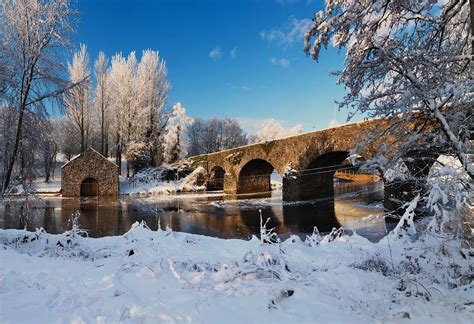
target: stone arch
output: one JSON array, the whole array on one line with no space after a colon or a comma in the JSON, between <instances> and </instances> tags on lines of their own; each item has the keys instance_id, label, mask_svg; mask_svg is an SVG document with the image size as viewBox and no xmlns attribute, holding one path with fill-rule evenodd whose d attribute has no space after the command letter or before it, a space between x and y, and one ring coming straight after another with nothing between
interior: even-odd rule
<instances>
[{"instance_id":1,"label":"stone arch","mask_svg":"<svg viewBox=\"0 0 474 324\"><path fill-rule=\"evenodd\" d=\"M224 189L225 173L226 173L223 167L216 165L210 170L208 179L207 188L208 191L213 191L222 190Z\"/></svg>"},{"instance_id":2,"label":"stone arch","mask_svg":"<svg viewBox=\"0 0 474 324\"><path fill-rule=\"evenodd\" d=\"M337 170L343 167L342 163L349 157L349 151L331 151L323 153L308 159L305 167L292 173L286 174L283 178L283 200L306 200L320 198L329 198L334 196L334 175Z\"/></svg>"},{"instance_id":3,"label":"stone arch","mask_svg":"<svg viewBox=\"0 0 474 324\"><path fill-rule=\"evenodd\" d=\"M275 168L271 163L265 160L261 159L254 159L247 162L241 169L238 176L237 183L237 194L250 193L254 193L271 191L271 187L270 176Z\"/></svg>"},{"instance_id":4,"label":"stone arch","mask_svg":"<svg viewBox=\"0 0 474 324\"><path fill-rule=\"evenodd\" d=\"M307 166L303 171L309 173L320 172L329 170L331 173L334 169L334 173L342 164L349 156L349 151L331 151L319 155L310 160Z\"/></svg>"},{"instance_id":5,"label":"stone arch","mask_svg":"<svg viewBox=\"0 0 474 324\"><path fill-rule=\"evenodd\" d=\"M100 186L99 182L97 179L90 177L84 179L81 183L80 192L80 196L99 196Z\"/></svg>"}]
</instances>

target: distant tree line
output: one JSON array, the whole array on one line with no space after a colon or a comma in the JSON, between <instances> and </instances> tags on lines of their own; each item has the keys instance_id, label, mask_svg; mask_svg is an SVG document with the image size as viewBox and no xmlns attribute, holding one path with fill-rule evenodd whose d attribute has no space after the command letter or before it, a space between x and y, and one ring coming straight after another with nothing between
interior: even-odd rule
<instances>
[{"instance_id":1,"label":"distant tree line","mask_svg":"<svg viewBox=\"0 0 474 324\"><path fill-rule=\"evenodd\" d=\"M186 137L188 144L188 154L192 156L201 154L210 153L248 144L248 138L236 120L228 118L221 119L213 118L206 121L202 119L196 119L193 124L189 126L186 133Z\"/></svg>"}]
</instances>

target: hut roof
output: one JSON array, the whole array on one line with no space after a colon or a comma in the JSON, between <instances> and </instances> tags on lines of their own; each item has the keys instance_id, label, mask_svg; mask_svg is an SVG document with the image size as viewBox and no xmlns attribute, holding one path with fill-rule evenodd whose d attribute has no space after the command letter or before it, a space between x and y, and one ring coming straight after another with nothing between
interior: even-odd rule
<instances>
[{"instance_id":1,"label":"hut roof","mask_svg":"<svg viewBox=\"0 0 474 324\"><path fill-rule=\"evenodd\" d=\"M68 162L61 166L61 168L63 168L68 165L72 162L81 157L85 155L89 151L94 153L98 155L108 162L118 167L117 164L109 160L104 156L100 153L92 148L93 147L88 147L84 152L75 156L70 160Z\"/></svg>"}]
</instances>

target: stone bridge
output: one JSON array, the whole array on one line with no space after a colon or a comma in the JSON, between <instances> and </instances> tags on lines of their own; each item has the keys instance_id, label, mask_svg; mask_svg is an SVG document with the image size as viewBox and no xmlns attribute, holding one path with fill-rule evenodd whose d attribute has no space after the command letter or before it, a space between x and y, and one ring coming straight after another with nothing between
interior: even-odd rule
<instances>
[{"instance_id":1,"label":"stone bridge","mask_svg":"<svg viewBox=\"0 0 474 324\"><path fill-rule=\"evenodd\" d=\"M382 129L388 126L390 119L376 119L322 130L270 141L239 147L223 151L191 157L194 167L201 166L208 171L208 190L222 190L226 193L239 194L271 191L270 176L275 169L283 178L283 199L287 201L305 200L330 197L334 196L333 181L334 172L344 167L343 163L349 156L349 152L355 148L357 143L363 143L374 128ZM364 146L362 150L357 152L358 159L369 159L374 157L380 147L387 139L380 139ZM392 190L385 190L385 196L392 196L400 190L400 185ZM406 201L410 197L396 197Z\"/></svg>"}]
</instances>

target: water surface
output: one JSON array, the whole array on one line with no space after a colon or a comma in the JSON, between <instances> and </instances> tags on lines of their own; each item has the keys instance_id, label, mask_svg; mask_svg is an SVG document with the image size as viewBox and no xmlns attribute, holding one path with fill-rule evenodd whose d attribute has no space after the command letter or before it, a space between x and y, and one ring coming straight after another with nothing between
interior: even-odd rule
<instances>
[{"instance_id":1,"label":"water surface","mask_svg":"<svg viewBox=\"0 0 474 324\"><path fill-rule=\"evenodd\" d=\"M372 241L377 241L387 233L387 227L383 215L383 184L379 182L371 184L340 183L335 186L336 198L328 200L317 200L305 202L283 202L281 190L276 190L269 193L253 195L225 195L221 192L211 192L196 194L178 194L167 196L138 197L126 196L118 198L76 198L44 197L26 202L18 199L11 199L0 202L0 227L33 230L42 227L49 233L61 233L70 227L69 217L78 210L81 215L79 219L81 228L87 229L89 236L98 237L123 234L128 231L134 222L144 220L151 229L156 230L159 223L162 228L170 227L174 231L186 232L223 238L247 238L260 233L260 210L264 220L270 218L268 226L273 228L283 239L294 233L302 238L312 233L315 226L323 233L328 232L333 228L343 227L347 230L354 231Z\"/></svg>"}]
</instances>

